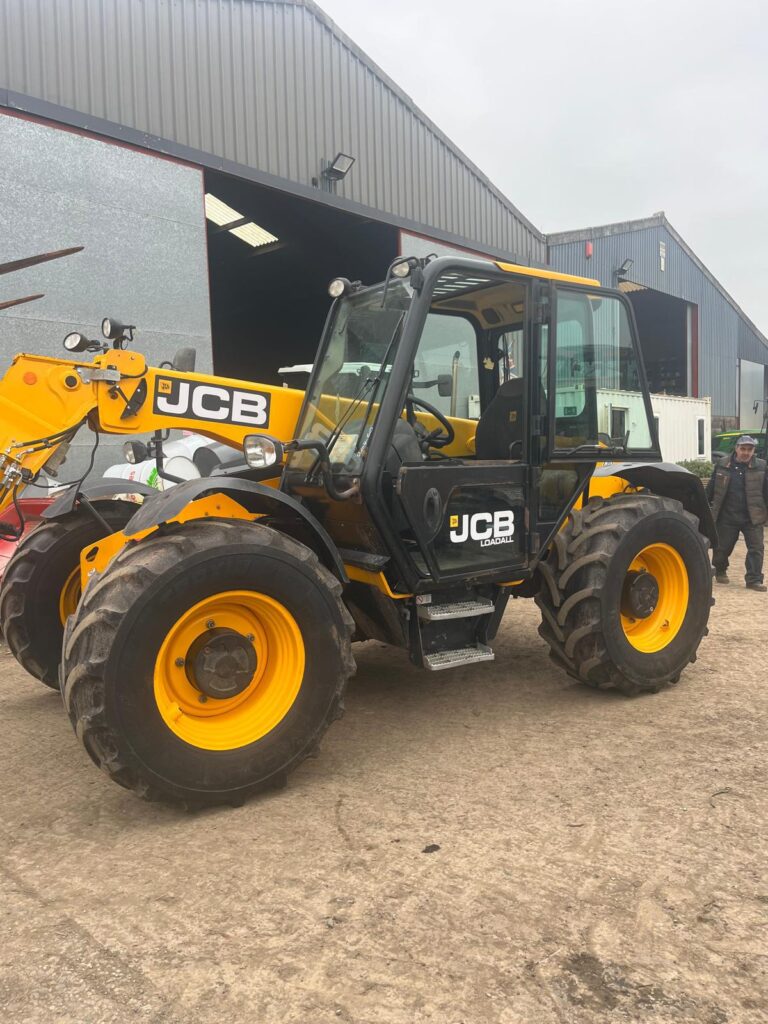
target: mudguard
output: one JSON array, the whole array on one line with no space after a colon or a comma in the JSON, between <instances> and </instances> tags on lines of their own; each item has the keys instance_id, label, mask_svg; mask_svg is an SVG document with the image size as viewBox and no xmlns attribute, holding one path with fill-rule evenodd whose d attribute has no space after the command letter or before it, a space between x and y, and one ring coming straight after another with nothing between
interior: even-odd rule
<instances>
[{"instance_id":1,"label":"mudguard","mask_svg":"<svg viewBox=\"0 0 768 1024\"><path fill-rule=\"evenodd\" d=\"M226 494L250 512L285 517L303 526L314 540L316 551L322 562L344 583L348 582L342 559L332 538L312 514L296 499L271 487L249 480L233 477L220 476L213 478L202 478L183 482L166 491L158 493L155 499L142 505L128 523L123 532L128 538L144 531L152 529L176 517L189 503L206 496L219 493Z\"/></svg>"},{"instance_id":2,"label":"mudguard","mask_svg":"<svg viewBox=\"0 0 768 1024\"><path fill-rule=\"evenodd\" d=\"M614 476L625 480L634 487L644 487L653 493L669 497L680 501L685 509L693 514L698 518L702 532L714 546L717 539L716 527L701 479L682 467L675 464L662 462L658 463L622 463L605 464L595 469L591 479Z\"/></svg>"},{"instance_id":3,"label":"mudguard","mask_svg":"<svg viewBox=\"0 0 768 1024\"><path fill-rule=\"evenodd\" d=\"M73 511L76 503L76 497L79 492L92 502L102 499L110 499L120 494L132 494L137 493L147 497L159 495L157 489L146 484L135 481L114 478L99 480L80 487L73 485L56 498L53 502L42 514L43 519L55 519Z\"/></svg>"}]
</instances>

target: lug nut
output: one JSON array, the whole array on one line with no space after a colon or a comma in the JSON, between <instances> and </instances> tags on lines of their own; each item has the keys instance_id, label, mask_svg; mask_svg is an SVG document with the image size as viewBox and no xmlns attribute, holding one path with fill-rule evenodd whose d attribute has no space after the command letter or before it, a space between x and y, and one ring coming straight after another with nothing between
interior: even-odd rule
<instances>
[{"instance_id":1,"label":"lug nut","mask_svg":"<svg viewBox=\"0 0 768 1024\"><path fill-rule=\"evenodd\" d=\"M180 668L185 666L185 662L184 658L179 657L175 659L175 666Z\"/></svg>"},{"instance_id":2,"label":"lug nut","mask_svg":"<svg viewBox=\"0 0 768 1024\"><path fill-rule=\"evenodd\" d=\"M198 698L199 702L204 704L205 703L206 703L208 699L207 695L201 693Z\"/></svg>"},{"instance_id":3,"label":"lug nut","mask_svg":"<svg viewBox=\"0 0 768 1024\"><path fill-rule=\"evenodd\" d=\"M254 642L255 638L254 634L250 633L246 635L246 639L250 642Z\"/></svg>"},{"instance_id":4,"label":"lug nut","mask_svg":"<svg viewBox=\"0 0 768 1024\"><path fill-rule=\"evenodd\" d=\"M206 623L206 627L207 629L211 629L215 628L215 624L214 620L208 620Z\"/></svg>"}]
</instances>

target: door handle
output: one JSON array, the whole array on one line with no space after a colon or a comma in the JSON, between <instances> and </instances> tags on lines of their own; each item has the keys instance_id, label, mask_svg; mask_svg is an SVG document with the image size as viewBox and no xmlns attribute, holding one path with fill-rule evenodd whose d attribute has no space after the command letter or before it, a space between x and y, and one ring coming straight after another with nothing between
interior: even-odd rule
<instances>
[{"instance_id":1,"label":"door handle","mask_svg":"<svg viewBox=\"0 0 768 1024\"><path fill-rule=\"evenodd\" d=\"M432 538L437 533L442 523L443 505L439 491L434 487L428 489L425 495L423 503L423 514L425 524Z\"/></svg>"}]
</instances>

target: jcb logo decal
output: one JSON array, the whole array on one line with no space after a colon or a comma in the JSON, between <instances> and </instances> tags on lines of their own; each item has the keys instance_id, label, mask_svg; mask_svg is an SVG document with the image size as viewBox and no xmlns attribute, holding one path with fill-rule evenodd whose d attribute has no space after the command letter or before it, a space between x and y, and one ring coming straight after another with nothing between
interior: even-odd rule
<instances>
[{"instance_id":1,"label":"jcb logo decal","mask_svg":"<svg viewBox=\"0 0 768 1024\"><path fill-rule=\"evenodd\" d=\"M480 542L480 546L484 547L513 542L515 524L513 510L501 510L493 513L487 512L482 512L471 515L451 515L449 519L450 531L450 540L454 543L462 543L469 539Z\"/></svg>"},{"instance_id":2,"label":"jcb logo decal","mask_svg":"<svg viewBox=\"0 0 768 1024\"><path fill-rule=\"evenodd\" d=\"M265 427L269 423L270 394L261 392L241 390L220 385L198 383L170 378L157 378L154 400L154 412L159 414L194 419L243 425Z\"/></svg>"}]
</instances>

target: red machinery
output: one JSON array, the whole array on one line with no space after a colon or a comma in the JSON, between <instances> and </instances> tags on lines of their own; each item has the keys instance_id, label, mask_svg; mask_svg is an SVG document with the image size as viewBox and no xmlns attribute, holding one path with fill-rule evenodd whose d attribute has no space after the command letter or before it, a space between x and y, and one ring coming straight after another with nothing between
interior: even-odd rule
<instances>
[{"instance_id":1,"label":"red machinery","mask_svg":"<svg viewBox=\"0 0 768 1024\"><path fill-rule=\"evenodd\" d=\"M23 498L18 501L24 518L24 536L39 524L43 511L50 505L53 499L45 497L37 498ZM5 570L6 564L15 552L18 541L0 539L0 581ZM5 514L5 520L18 528L19 520L15 509L12 505Z\"/></svg>"}]
</instances>

